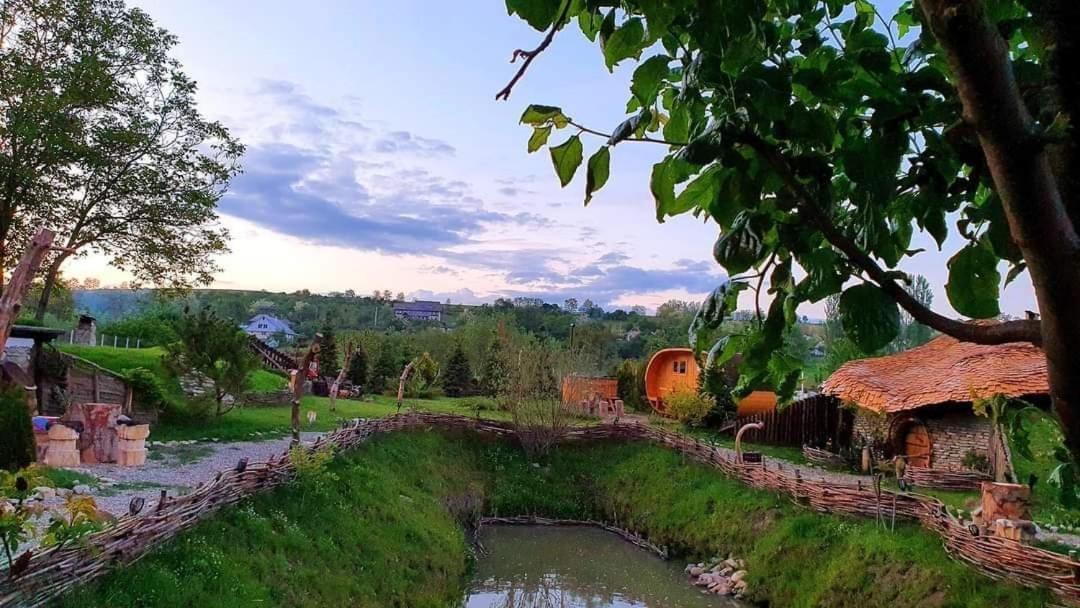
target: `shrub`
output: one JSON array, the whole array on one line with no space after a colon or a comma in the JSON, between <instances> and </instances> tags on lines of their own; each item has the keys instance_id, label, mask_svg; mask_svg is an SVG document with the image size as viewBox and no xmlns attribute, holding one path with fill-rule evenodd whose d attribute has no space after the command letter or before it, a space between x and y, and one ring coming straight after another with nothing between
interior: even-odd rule
<instances>
[{"instance_id":1,"label":"shrub","mask_svg":"<svg viewBox=\"0 0 1080 608\"><path fill-rule=\"evenodd\" d=\"M474 396L463 399L459 404L466 409L477 412L484 411L494 411L499 409L499 403L495 398L482 396Z\"/></svg>"},{"instance_id":2,"label":"shrub","mask_svg":"<svg viewBox=\"0 0 1080 608\"><path fill-rule=\"evenodd\" d=\"M679 421L688 425L700 425L714 408L716 400L711 396L702 395L695 391L687 389L671 392L664 400L668 412Z\"/></svg>"},{"instance_id":3,"label":"shrub","mask_svg":"<svg viewBox=\"0 0 1080 608\"><path fill-rule=\"evenodd\" d=\"M0 389L0 468L13 471L26 467L34 461L36 450L31 418L23 388L4 384Z\"/></svg>"},{"instance_id":4,"label":"shrub","mask_svg":"<svg viewBox=\"0 0 1080 608\"><path fill-rule=\"evenodd\" d=\"M627 408L638 410L645 409L644 365L641 361L630 359L622 361L616 372L617 386L617 394Z\"/></svg>"},{"instance_id":5,"label":"shrub","mask_svg":"<svg viewBox=\"0 0 1080 608\"><path fill-rule=\"evenodd\" d=\"M249 385L251 375L259 366L258 361L248 348L249 337L231 321L217 316L207 308L203 308L198 313L192 314L185 313L177 323L176 330L181 339L166 346L165 365L177 377L192 375L202 375L213 383L213 398L217 415L221 415L233 408L225 405L225 395L232 395L235 399L233 403L238 402Z\"/></svg>"},{"instance_id":6,"label":"shrub","mask_svg":"<svg viewBox=\"0 0 1080 608\"><path fill-rule=\"evenodd\" d=\"M352 384L354 389L361 395L368 387L368 367L367 354L362 343L357 343L353 354L347 374L348 379Z\"/></svg>"},{"instance_id":7,"label":"shrub","mask_svg":"<svg viewBox=\"0 0 1080 608\"><path fill-rule=\"evenodd\" d=\"M123 369L123 374L127 382L132 388L139 402L145 407L154 411L162 411L165 407L167 398L164 390L157 376L151 370L141 367Z\"/></svg>"}]
</instances>

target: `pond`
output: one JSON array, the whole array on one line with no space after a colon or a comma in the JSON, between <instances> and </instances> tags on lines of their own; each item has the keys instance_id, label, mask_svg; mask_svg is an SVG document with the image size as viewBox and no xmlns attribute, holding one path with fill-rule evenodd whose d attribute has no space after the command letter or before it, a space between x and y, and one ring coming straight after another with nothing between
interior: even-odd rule
<instances>
[{"instance_id":1,"label":"pond","mask_svg":"<svg viewBox=\"0 0 1080 608\"><path fill-rule=\"evenodd\" d=\"M746 605L731 599L705 593L689 584L680 561L665 561L602 529L577 527L513 526L493 526L482 529L480 539L488 553L479 559L463 605L467 608L733 608Z\"/></svg>"}]
</instances>

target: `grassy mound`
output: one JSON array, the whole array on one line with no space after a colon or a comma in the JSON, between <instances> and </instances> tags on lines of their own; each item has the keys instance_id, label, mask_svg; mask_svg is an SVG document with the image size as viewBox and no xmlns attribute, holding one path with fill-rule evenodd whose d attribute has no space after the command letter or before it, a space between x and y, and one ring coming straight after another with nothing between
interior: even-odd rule
<instances>
[{"instance_id":1,"label":"grassy mound","mask_svg":"<svg viewBox=\"0 0 1080 608\"><path fill-rule=\"evenodd\" d=\"M754 599L775 606L843 606L904 608L918 606L1042 606L1047 594L996 583L947 558L937 538L915 527L902 525L889 533L871 522L814 514L772 494L748 488L666 450L640 443L562 447L539 469L528 463L518 448L505 443L437 433L404 433L377 438L356 452L338 457L328 469L338 479L299 483L253 499L206 522L142 560L65 599L64 606L331 606L445 606L457 603L468 571L466 543L460 522L477 512L602 518L639 531L689 557L733 553L747 560Z\"/></svg>"}]
</instances>

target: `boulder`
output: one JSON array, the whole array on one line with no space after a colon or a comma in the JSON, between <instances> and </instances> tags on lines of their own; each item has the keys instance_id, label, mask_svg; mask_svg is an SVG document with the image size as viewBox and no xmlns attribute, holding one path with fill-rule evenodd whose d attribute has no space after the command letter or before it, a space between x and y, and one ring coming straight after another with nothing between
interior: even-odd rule
<instances>
[{"instance_id":1,"label":"boulder","mask_svg":"<svg viewBox=\"0 0 1080 608\"><path fill-rule=\"evenodd\" d=\"M86 495L92 493L92 488L85 484L79 484L74 486L73 493L77 495Z\"/></svg>"},{"instance_id":2,"label":"boulder","mask_svg":"<svg viewBox=\"0 0 1080 608\"><path fill-rule=\"evenodd\" d=\"M747 574L747 570L739 570L731 575L730 580L734 583L736 583L743 580Z\"/></svg>"},{"instance_id":3,"label":"boulder","mask_svg":"<svg viewBox=\"0 0 1080 608\"><path fill-rule=\"evenodd\" d=\"M39 487L35 487L33 491L36 496L39 500L48 500L52 499L56 497L56 491L54 488L46 486L41 486Z\"/></svg>"},{"instance_id":4,"label":"boulder","mask_svg":"<svg viewBox=\"0 0 1080 608\"><path fill-rule=\"evenodd\" d=\"M705 571L699 566L694 565L689 568L689 574L693 577L697 577L701 576Z\"/></svg>"}]
</instances>

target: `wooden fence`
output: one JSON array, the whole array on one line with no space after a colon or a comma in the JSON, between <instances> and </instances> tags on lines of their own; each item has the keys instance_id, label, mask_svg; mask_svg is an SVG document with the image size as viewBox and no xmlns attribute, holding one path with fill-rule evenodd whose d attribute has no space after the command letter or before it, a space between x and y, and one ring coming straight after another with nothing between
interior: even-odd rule
<instances>
[{"instance_id":1,"label":"wooden fence","mask_svg":"<svg viewBox=\"0 0 1080 608\"><path fill-rule=\"evenodd\" d=\"M841 407L836 399L823 395L815 395L795 402L781 409L737 418L736 427L755 422L764 422L764 430L749 430L744 437L750 442L800 447L806 445L817 447L831 446L833 451L850 445L854 418L854 413Z\"/></svg>"},{"instance_id":2,"label":"wooden fence","mask_svg":"<svg viewBox=\"0 0 1080 608\"><path fill-rule=\"evenodd\" d=\"M646 425L622 423L582 427L569 430L564 439L571 442L610 440L645 440L664 446L754 487L785 494L797 502L818 511L879 519L913 521L940 535L948 553L990 577L1030 587L1047 587L1068 605L1080 606L1080 562L1068 556L1001 538L972 533L966 524L949 513L944 504L932 497L872 488L861 484L839 484L807 477L797 468L774 469L758 464L737 464L726 450L678 433ZM294 469L288 451L266 462L222 472L184 497L167 497L138 515L121 517L114 526L88 537L84 544L46 550L33 557L23 575L0 582L0 607L38 607L116 567L134 561L223 506L234 504L257 492L268 490L291 480ZM373 435L413 428L428 428L469 430L493 437L513 437L516 433L509 424L445 414L409 413L381 419L364 420L330 433L305 449L314 450L328 443L344 451L357 447Z\"/></svg>"}]
</instances>

